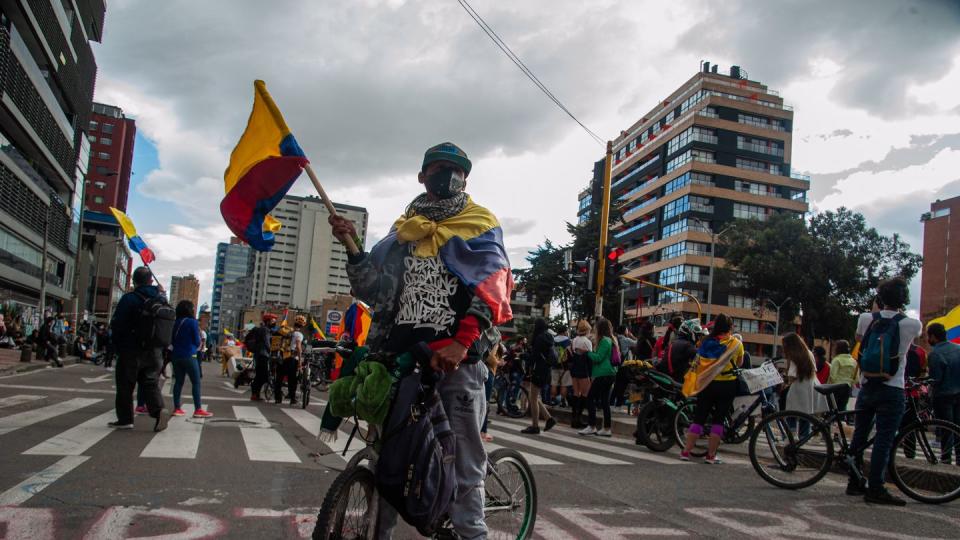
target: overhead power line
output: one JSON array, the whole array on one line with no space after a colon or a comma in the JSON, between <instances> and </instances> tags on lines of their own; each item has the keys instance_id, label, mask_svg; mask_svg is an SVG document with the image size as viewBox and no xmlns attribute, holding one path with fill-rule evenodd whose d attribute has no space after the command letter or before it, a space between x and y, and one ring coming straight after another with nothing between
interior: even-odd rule
<instances>
[{"instance_id":1,"label":"overhead power line","mask_svg":"<svg viewBox=\"0 0 960 540\"><path fill-rule=\"evenodd\" d=\"M604 145L605 141L580 121L533 73L501 38L472 7L467 0L457 0L460 5L494 43L543 93L592 137L599 144Z\"/></svg>"}]
</instances>

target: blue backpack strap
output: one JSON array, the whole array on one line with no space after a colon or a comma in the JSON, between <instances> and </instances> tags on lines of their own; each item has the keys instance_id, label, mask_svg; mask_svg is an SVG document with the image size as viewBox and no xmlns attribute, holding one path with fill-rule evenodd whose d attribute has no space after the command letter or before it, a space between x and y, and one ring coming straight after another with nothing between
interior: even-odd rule
<instances>
[{"instance_id":1,"label":"blue backpack strap","mask_svg":"<svg viewBox=\"0 0 960 540\"><path fill-rule=\"evenodd\" d=\"M861 340L861 343L866 343L871 332L874 326L882 317L880 311L872 313L872 319Z\"/></svg>"},{"instance_id":2,"label":"blue backpack strap","mask_svg":"<svg viewBox=\"0 0 960 540\"><path fill-rule=\"evenodd\" d=\"M897 358L901 357L899 351L900 349L900 341L899 322L906 318L904 314L899 312L892 318L894 325L895 329L894 336L894 342L897 353ZM906 360L904 357L902 360Z\"/></svg>"}]
</instances>

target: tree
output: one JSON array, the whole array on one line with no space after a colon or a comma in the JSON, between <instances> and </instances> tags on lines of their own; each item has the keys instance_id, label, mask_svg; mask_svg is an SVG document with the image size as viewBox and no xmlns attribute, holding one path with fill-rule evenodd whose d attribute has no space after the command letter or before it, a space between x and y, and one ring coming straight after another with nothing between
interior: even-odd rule
<instances>
[{"instance_id":1,"label":"tree","mask_svg":"<svg viewBox=\"0 0 960 540\"><path fill-rule=\"evenodd\" d=\"M886 237L867 225L862 215L843 208L814 215L808 222L788 213L774 215L766 222L736 220L723 238L726 263L741 274L748 293L757 298L768 298L779 304L788 297L792 299L781 314L783 320L792 320L802 312L802 332L807 337L835 338L848 337L853 333L856 313L868 309L877 284L884 279L897 275L910 279L916 275L923 258L911 252L909 246L896 235Z\"/></svg>"},{"instance_id":2,"label":"tree","mask_svg":"<svg viewBox=\"0 0 960 540\"><path fill-rule=\"evenodd\" d=\"M555 245L547 238L544 243L528 253L527 260L531 267L514 271L517 283L520 288L534 295L536 305L544 305L549 304L554 300L558 300L569 318L569 309L572 291L564 265L564 248Z\"/></svg>"}]
</instances>

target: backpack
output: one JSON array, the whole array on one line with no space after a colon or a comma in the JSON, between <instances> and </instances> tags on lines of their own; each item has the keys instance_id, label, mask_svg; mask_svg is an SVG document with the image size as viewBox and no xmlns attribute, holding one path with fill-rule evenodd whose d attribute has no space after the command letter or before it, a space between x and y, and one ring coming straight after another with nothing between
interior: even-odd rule
<instances>
[{"instance_id":1,"label":"backpack","mask_svg":"<svg viewBox=\"0 0 960 540\"><path fill-rule=\"evenodd\" d=\"M172 342L173 328L176 318L176 312L163 295L149 297L140 293L136 293L143 301L134 330L136 340L140 347L146 349L169 346Z\"/></svg>"},{"instance_id":2,"label":"backpack","mask_svg":"<svg viewBox=\"0 0 960 540\"><path fill-rule=\"evenodd\" d=\"M566 365L568 360L568 351L567 347L559 346L559 345L554 347L555 352L554 363L551 367L555 369L566 369Z\"/></svg>"},{"instance_id":3,"label":"backpack","mask_svg":"<svg viewBox=\"0 0 960 540\"><path fill-rule=\"evenodd\" d=\"M865 378L879 378L890 379L897 373L901 360L899 352L900 338L899 323L906 316L898 312L893 318L883 318L880 313L874 313L872 322L865 333L861 345L861 353L859 359L859 368Z\"/></svg>"},{"instance_id":4,"label":"backpack","mask_svg":"<svg viewBox=\"0 0 960 540\"><path fill-rule=\"evenodd\" d=\"M422 381L420 372L402 378L383 431L382 446L376 466L376 490L405 520L425 536L432 536L434 528L446 514L457 493L458 486L455 463L456 440L438 393L433 386ZM457 397L466 406L481 406L481 403L468 404L469 395Z\"/></svg>"},{"instance_id":5,"label":"backpack","mask_svg":"<svg viewBox=\"0 0 960 540\"><path fill-rule=\"evenodd\" d=\"M618 346L612 344L611 352L611 356L610 363L612 367L619 367L622 363L622 357Z\"/></svg>"}]
</instances>

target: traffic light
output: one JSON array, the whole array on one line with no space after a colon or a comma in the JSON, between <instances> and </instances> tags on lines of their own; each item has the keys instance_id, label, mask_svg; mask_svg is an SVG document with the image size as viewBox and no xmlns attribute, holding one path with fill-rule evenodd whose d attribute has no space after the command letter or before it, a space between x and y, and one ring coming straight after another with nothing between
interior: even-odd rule
<instances>
[{"instance_id":1,"label":"traffic light","mask_svg":"<svg viewBox=\"0 0 960 540\"><path fill-rule=\"evenodd\" d=\"M626 251L621 247L617 246L612 248L608 251L604 282L604 289L606 294L615 294L619 292L622 287L622 283L621 276L623 272L623 265L619 261L620 256Z\"/></svg>"},{"instance_id":2,"label":"traffic light","mask_svg":"<svg viewBox=\"0 0 960 540\"><path fill-rule=\"evenodd\" d=\"M595 289L596 269L596 261L592 258L588 258L580 261L573 261L572 274L572 280L574 284L584 289L591 291Z\"/></svg>"}]
</instances>

